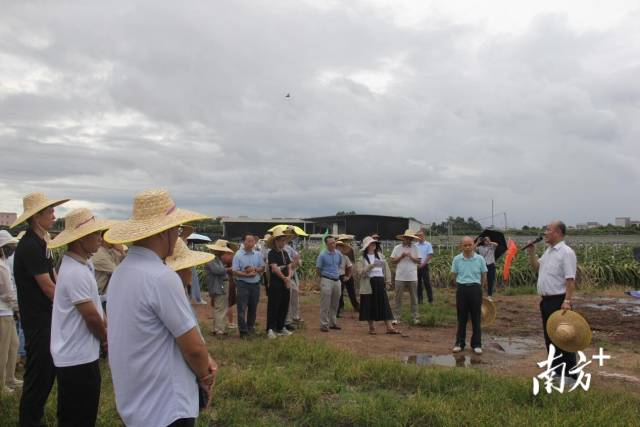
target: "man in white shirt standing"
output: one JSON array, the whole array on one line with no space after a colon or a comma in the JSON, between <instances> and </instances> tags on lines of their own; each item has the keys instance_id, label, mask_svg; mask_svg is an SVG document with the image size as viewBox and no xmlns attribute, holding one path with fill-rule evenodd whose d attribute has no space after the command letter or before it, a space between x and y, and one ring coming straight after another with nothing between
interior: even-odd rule
<instances>
[{"instance_id":1,"label":"man in white shirt standing","mask_svg":"<svg viewBox=\"0 0 640 427\"><path fill-rule=\"evenodd\" d=\"M548 246L540 259L536 256L534 244L528 247L529 262L538 273L537 290L541 297L540 306L545 342L548 351L551 342L546 329L547 320L556 310L572 310L572 298L575 288L575 282L577 266L577 260L574 251L565 244L566 225L560 221L554 221L547 226L544 233L544 239ZM576 366L576 353L561 351L562 356L555 366L565 363L567 372ZM567 375L575 379L578 375ZM560 374L560 366L556 373Z\"/></svg>"},{"instance_id":2,"label":"man in white shirt standing","mask_svg":"<svg viewBox=\"0 0 640 427\"><path fill-rule=\"evenodd\" d=\"M396 236L397 240L402 240L401 244L395 246L391 254L391 261L396 264L395 281L395 307L394 320L391 324L397 324L401 315L403 293L405 288L408 288L410 297L412 315L414 324L419 324L418 304L417 297L418 271L418 266L421 260L418 248L414 242L420 239L410 230L406 230L404 234Z\"/></svg>"},{"instance_id":3,"label":"man in white shirt standing","mask_svg":"<svg viewBox=\"0 0 640 427\"><path fill-rule=\"evenodd\" d=\"M208 396L214 381L217 367L209 356L179 276L162 261L172 254L181 230L180 224L207 218L203 215L177 208L167 190L147 190L135 196L132 218L114 225L103 235L106 241L113 244L133 242L126 257L112 275L107 293L107 316L109 320L109 332L108 337L109 357L118 412L127 427L146 426L153 427L176 426L194 426L199 410L199 386Z\"/></svg>"},{"instance_id":4,"label":"man in white shirt standing","mask_svg":"<svg viewBox=\"0 0 640 427\"><path fill-rule=\"evenodd\" d=\"M48 244L49 250L68 245L67 251L63 256L54 293L50 347L58 384L58 409L57 413L59 426L95 426L98 409L101 384L101 378L99 366L99 354L101 344L106 347L107 334L105 321L91 257L98 249L102 243L101 233L110 226L108 221L96 219L89 209L73 209L65 218L65 229Z\"/></svg>"}]
</instances>

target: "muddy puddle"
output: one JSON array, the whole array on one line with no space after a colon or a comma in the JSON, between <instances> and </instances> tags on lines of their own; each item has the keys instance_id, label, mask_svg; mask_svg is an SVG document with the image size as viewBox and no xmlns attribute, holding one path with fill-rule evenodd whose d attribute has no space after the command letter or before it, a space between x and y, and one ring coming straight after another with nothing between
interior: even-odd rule
<instances>
[{"instance_id":1,"label":"muddy puddle","mask_svg":"<svg viewBox=\"0 0 640 427\"><path fill-rule=\"evenodd\" d=\"M586 301L580 303L579 307L589 308L594 310L607 311L611 310L619 312L623 317L640 316L640 300L627 298L590 298L587 300L581 298L582 301Z\"/></svg>"},{"instance_id":2,"label":"muddy puddle","mask_svg":"<svg viewBox=\"0 0 640 427\"><path fill-rule=\"evenodd\" d=\"M520 337L510 338L512 337L492 337L484 338L483 336L483 349L513 355L525 355L540 349L545 344L540 340L532 338Z\"/></svg>"},{"instance_id":3,"label":"muddy puddle","mask_svg":"<svg viewBox=\"0 0 640 427\"><path fill-rule=\"evenodd\" d=\"M459 367L469 367L473 365L479 365L483 363L480 356L474 356L460 354L452 355L442 355L420 354L412 355L403 358L403 362L409 364L415 364L421 366Z\"/></svg>"}]
</instances>

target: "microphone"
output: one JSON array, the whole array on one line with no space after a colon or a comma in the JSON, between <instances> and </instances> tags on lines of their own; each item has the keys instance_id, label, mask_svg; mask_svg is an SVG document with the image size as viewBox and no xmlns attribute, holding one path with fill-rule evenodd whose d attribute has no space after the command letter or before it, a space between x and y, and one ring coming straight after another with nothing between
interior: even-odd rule
<instances>
[{"instance_id":1,"label":"microphone","mask_svg":"<svg viewBox=\"0 0 640 427\"><path fill-rule=\"evenodd\" d=\"M522 251L530 247L543 240L544 239L544 235L542 234L541 233L538 237L518 250Z\"/></svg>"}]
</instances>

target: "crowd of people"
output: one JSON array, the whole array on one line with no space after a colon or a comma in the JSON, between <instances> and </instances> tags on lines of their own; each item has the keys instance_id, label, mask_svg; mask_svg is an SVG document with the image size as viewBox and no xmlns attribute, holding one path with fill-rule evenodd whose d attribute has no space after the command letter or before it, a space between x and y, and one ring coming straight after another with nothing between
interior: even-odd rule
<instances>
[{"instance_id":1,"label":"crowd of people","mask_svg":"<svg viewBox=\"0 0 640 427\"><path fill-rule=\"evenodd\" d=\"M118 413L127 426L193 426L200 410L208 406L218 366L209 354L189 297L194 286L200 287L196 267L201 265L212 311L212 335L227 336L235 329L243 340L256 335L256 315L263 285L267 298L267 315L264 334L269 340L289 336L303 323L300 308L300 255L291 243L305 232L289 224L275 227L261 239L248 232L239 244L220 239L201 252L188 248L187 237L195 230L187 224L207 216L178 208L166 190L147 190L134 198L131 218L122 222L99 219L87 208L72 209L65 217L64 230L53 238L48 234L55 221L54 209L69 199L50 199L41 193L31 193L23 199L24 211L11 227L27 222L25 235L14 237L7 231L0 231L0 385L3 395L22 387L18 420L21 426L42 426L44 407L55 380L58 387L57 417L60 426L95 425L101 390L100 355L108 357ZM319 328L323 333L338 332L345 291L360 321L368 323L368 334L377 335L376 322L384 322L386 334L398 335L404 292L409 292L411 324L420 324L419 305L423 303L425 292L429 305L435 301L428 271L434 250L422 231L405 230L387 259L375 232L363 239L359 250L352 235L326 236L315 264L320 290ZM482 354L481 310L483 303L491 304L495 277L495 242L483 237L479 242L465 236L451 266L452 282L456 289L457 331L452 352L461 352L465 348L467 323L470 318L473 332L470 343L473 353ZM552 342L545 325L551 314L560 309L570 311L576 271L575 253L563 242L566 228L560 221L549 224L544 236L549 246L540 260L530 248L530 264L539 271L538 290L542 297L540 307L547 348ZM19 332L23 330L26 358L23 382L15 377L16 359L20 351ZM67 247L58 266L54 266L53 249ZM575 353L561 353L568 366L575 366ZM393 308L388 294L393 282L395 289ZM483 301L483 287L490 297ZM236 305L237 325L232 322Z\"/></svg>"}]
</instances>

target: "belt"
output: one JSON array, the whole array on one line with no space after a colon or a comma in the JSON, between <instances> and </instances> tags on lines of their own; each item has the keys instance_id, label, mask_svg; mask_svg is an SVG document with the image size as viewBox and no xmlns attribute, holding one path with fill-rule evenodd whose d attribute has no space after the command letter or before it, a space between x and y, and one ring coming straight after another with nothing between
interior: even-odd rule
<instances>
[{"instance_id":1,"label":"belt","mask_svg":"<svg viewBox=\"0 0 640 427\"><path fill-rule=\"evenodd\" d=\"M323 275L320 277L333 281L339 281L339 278L333 278Z\"/></svg>"},{"instance_id":2,"label":"belt","mask_svg":"<svg viewBox=\"0 0 640 427\"><path fill-rule=\"evenodd\" d=\"M458 286L467 286L478 285L479 287L480 283L462 283L456 282Z\"/></svg>"},{"instance_id":3,"label":"belt","mask_svg":"<svg viewBox=\"0 0 640 427\"><path fill-rule=\"evenodd\" d=\"M544 299L549 299L560 298L560 297L564 298L566 294L558 294L554 295L541 295L541 297L544 301Z\"/></svg>"}]
</instances>

